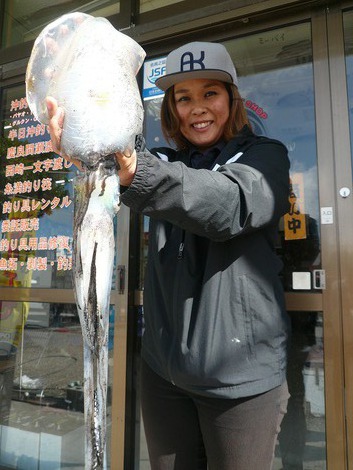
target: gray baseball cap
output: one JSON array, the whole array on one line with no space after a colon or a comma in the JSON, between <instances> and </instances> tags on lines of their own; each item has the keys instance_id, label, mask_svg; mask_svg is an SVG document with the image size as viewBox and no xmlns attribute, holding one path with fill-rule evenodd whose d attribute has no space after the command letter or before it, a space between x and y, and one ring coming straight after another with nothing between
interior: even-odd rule
<instances>
[{"instance_id":1,"label":"gray baseball cap","mask_svg":"<svg viewBox=\"0 0 353 470\"><path fill-rule=\"evenodd\" d=\"M164 91L175 84L188 79L207 78L219 80L237 85L237 77L235 68L231 58L225 47L221 44L208 42L191 42L174 50L167 56L166 67L166 74L155 81L156 86Z\"/></svg>"}]
</instances>

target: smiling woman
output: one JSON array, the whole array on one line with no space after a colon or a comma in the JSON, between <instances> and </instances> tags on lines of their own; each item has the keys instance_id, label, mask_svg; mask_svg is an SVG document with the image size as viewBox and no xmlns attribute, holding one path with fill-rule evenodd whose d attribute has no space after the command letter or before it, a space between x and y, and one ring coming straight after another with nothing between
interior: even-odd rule
<instances>
[{"instance_id":1,"label":"smiling woman","mask_svg":"<svg viewBox=\"0 0 353 470\"><path fill-rule=\"evenodd\" d=\"M246 125L250 126L247 114L243 105L243 101L235 84L224 82L217 80L205 80L205 90L201 90L204 96L204 101L213 107L215 101L219 102L219 95L221 94L226 102L224 109L220 109L221 113L229 113L222 129L222 135L218 136L218 141L222 137L223 141L228 141L242 129ZM185 96L181 93L187 91L184 86L191 80L187 80L181 84L176 84L175 87L170 87L166 90L161 109L162 130L167 141L176 145L178 149L188 148L190 142L197 146L197 143L188 140L181 128L181 118L188 109L186 103L190 103L191 97ZM202 79L197 79L192 81L200 84ZM217 87L212 90L207 88L213 85ZM228 99L224 94L223 90L227 91ZM206 147L210 146L207 143Z\"/></svg>"},{"instance_id":2,"label":"smiling woman","mask_svg":"<svg viewBox=\"0 0 353 470\"><path fill-rule=\"evenodd\" d=\"M127 206L150 217L149 247L144 295L145 329L142 346L142 384L141 403L151 467L165 470L177 467L186 470L202 469L233 470L236 461L238 470L270 470L278 430L286 409L288 395L285 375L286 361L287 318L284 307L283 291L278 275L281 266L274 252L274 240L279 218L288 210L289 164L286 147L278 141L255 135L251 130L237 86L237 74L227 51L221 44L193 42L174 50L167 58L166 74L155 82L165 92L161 112L162 130L167 140L175 144L177 150L165 147L147 151L138 147L129 162L119 154L120 178L127 183L121 199ZM131 174L131 159L136 163Z\"/></svg>"},{"instance_id":3,"label":"smiling woman","mask_svg":"<svg viewBox=\"0 0 353 470\"><path fill-rule=\"evenodd\" d=\"M176 109L180 119L180 131L189 142L197 147L201 150L206 150L221 140L224 134L224 130L230 114L230 99L224 83L219 81L214 81L207 79L193 79L179 83L174 86L174 97L176 104Z\"/></svg>"}]
</instances>

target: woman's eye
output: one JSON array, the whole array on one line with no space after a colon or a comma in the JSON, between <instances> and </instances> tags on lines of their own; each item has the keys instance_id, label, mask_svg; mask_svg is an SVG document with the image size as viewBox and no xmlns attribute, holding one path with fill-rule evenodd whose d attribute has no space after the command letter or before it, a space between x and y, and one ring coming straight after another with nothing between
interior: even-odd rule
<instances>
[{"instance_id":1,"label":"woman's eye","mask_svg":"<svg viewBox=\"0 0 353 470\"><path fill-rule=\"evenodd\" d=\"M186 96L182 96L178 98L177 101L177 102L181 102L189 100L188 99L188 97Z\"/></svg>"},{"instance_id":2,"label":"woman's eye","mask_svg":"<svg viewBox=\"0 0 353 470\"><path fill-rule=\"evenodd\" d=\"M207 97L216 95L217 94L216 91L208 91L205 96Z\"/></svg>"}]
</instances>

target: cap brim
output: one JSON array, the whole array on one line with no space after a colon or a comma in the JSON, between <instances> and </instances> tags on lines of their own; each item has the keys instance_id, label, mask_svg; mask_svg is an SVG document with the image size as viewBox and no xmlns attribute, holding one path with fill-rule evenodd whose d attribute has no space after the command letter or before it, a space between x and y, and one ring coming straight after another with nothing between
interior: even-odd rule
<instances>
[{"instance_id":1,"label":"cap brim","mask_svg":"<svg viewBox=\"0 0 353 470\"><path fill-rule=\"evenodd\" d=\"M201 70L182 72L178 72L173 74L169 74L161 77L156 80L155 85L162 90L165 91L172 86L183 81L193 79L213 79L229 83L234 83L232 76L227 72L221 70L213 69L208 69L206 70Z\"/></svg>"}]
</instances>

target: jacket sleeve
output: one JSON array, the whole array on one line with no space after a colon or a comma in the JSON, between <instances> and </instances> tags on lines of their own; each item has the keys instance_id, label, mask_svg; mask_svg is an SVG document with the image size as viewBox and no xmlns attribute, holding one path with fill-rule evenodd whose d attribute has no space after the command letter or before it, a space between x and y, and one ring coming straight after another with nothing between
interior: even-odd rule
<instances>
[{"instance_id":1,"label":"jacket sleeve","mask_svg":"<svg viewBox=\"0 0 353 470\"><path fill-rule=\"evenodd\" d=\"M257 230L269 224L277 223L279 219L288 209L289 177L289 162L286 149L279 141L265 140L252 145L237 162L223 165L216 171L189 168L180 162L169 163L159 159L149 152L139 153L136 175L131 185L122 195L122 202L134 210L154 218L166 220L186 230L216 241L223 241L252 230Z\"/></svg>"}]
</instances>

